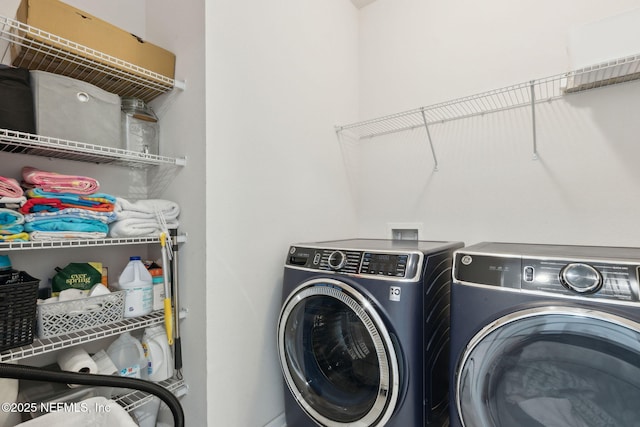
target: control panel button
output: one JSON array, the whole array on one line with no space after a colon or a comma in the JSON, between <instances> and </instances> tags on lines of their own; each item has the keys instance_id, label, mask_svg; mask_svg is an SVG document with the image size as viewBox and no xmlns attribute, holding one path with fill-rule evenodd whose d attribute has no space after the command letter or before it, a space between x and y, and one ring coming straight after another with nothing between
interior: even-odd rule
<instances>
[{"instance_id":1,"label":"control panel button","mask_svg":"<svg viewBox=\"0 0 640 427\"><path fill-rule=\"evenodd\" d=\"M534 268L531 266L527 266L524 268L523 275L523 280L526 282L533 282L534 280Z\"/></svg>"},{"instance_id":2,"label":"control panel button","mask_svg":"<svg viewBox=\"0 0 640 427\"><path fill-rule=\"evenodd\" d=\"M596 292L602 287L603 281L601 273L595 268L588 264L582 263L570 263L562 268L559 275L559 279L561 284L572 291L583 294Z\"/></svg>"},{"instance_id":3,"label":"control panel button","mask_svg":"<svg viewBox=\"0 0 640 427\"><path fill-rule=\"evenodd\" d=\"M336 270L340 269L340 268L344 267L347 261L347 257L344 252L340 251L334 251L329 254L328 261L328 265L331 269Z\"/></svg>"}]
</instances>

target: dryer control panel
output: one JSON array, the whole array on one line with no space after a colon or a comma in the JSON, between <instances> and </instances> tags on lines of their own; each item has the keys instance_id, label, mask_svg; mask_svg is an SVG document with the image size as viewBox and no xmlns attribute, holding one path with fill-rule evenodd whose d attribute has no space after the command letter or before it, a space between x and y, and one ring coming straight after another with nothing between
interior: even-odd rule
<instances>
[{"instance_id":1,"label":"dryer control panel","mask_svg":"<svg viewBox=\"0 0 640 427\"><path fill-rule=\"evenodd\" d=\"M509 288L527 291L580 296L590 298L635 302L640 301L639 286L640 264L611 262L594 260L540 258L466 253L461 251L456 254L454 262L454 280L460 282Z\"/></svg>"},{"instance_id":2,"label":"dryer control panel","mask_svg":"<svg viewBox=\"0 0 640 427\"><path fill-rule=\"evenodd\" d=\"M285 265L291 267L332 272L341 274L362 275L390 279L414 279L418 274L423 254L401 252L395 253L371 251L360 251L344 249L312 248L291 246Z\"/></svg>"},{"instance_id":3,"label":"dryer control panel","mask_svg":"<svg viewBox=\"0 0 640 427\"><path fill-rule=\"evenodd\" d=\"M579 295L627 301L639 301L638 288L637 265L614 264L596 261L562 260L522 259L522 280L521 285L522 289Z\"/></svg>"}]
</instances>

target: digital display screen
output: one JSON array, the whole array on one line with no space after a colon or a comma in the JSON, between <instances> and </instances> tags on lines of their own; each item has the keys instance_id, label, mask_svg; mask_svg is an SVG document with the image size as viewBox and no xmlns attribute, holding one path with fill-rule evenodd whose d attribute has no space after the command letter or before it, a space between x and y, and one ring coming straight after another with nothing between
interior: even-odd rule
<instances>
[{"instance_id":1,"label":"digital display screen","mask_svg":"<svg viewBox=\"0 0 640 427\"><path fill-rule=\"evenodd\" d=\"M371 254L368 270L370 274L384 274L395 273L398 268L398 255L380 254Z\"/></svg>"}]
</instances>

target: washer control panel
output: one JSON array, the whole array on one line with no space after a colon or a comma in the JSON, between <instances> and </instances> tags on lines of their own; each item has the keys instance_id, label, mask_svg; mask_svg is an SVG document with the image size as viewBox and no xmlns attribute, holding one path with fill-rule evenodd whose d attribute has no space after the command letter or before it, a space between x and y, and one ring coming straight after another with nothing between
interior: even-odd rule
<instances>
[{"instance_id":1,"label":"washer control panel","mask_svg":"<svg viewBox=\"0 0 640 427\"><path fill-rule=\"evenodd\" d=\"M573 260L530 258L523 258L515 256L501 256L467 253L457 253L454 262L454 277L456 281L534 291L624 301L640 301L639 286L640 264L624 264L593 260Z\"/></svg>"},{"instance_id":2,"label":"washer control panel","mask_svg":"<svg viewBox=\"0 0 640 427\"><path fill-rule=\"evenodd\" d=\"M373 276L380 278L410 279L416 276L422 255L415 253L388 253L369 251L362 251L339 249L311 248L291 246L285 266L347 274Z\"/></svg>"}]
</instances>

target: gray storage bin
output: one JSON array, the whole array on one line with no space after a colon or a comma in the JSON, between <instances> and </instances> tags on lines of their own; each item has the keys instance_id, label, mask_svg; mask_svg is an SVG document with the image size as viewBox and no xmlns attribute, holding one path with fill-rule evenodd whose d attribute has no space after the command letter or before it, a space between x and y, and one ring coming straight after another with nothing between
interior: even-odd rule
<instances>
[{"instance_id":1,"label":"gray storage bin","mask_svg":"<svg viewBox=\"0 0 640 427\"><path fill-rule=\"evenodd\" d=\"M46 72L32 70L31 75L35 112L36 133L40 135L116 148L123 148L120 137L120 97L86 82L68 77Z\"/></svg>"}]
</instances>

